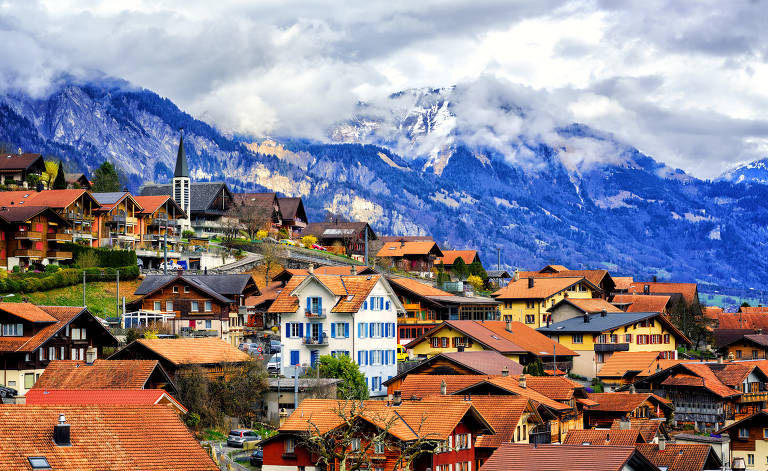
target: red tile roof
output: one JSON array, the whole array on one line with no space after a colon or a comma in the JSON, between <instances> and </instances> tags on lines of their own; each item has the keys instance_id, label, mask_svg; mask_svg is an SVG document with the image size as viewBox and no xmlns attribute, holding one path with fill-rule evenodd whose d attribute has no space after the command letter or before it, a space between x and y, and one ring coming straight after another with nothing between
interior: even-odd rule
<instances>
[{"instance_id":1,"label":"red tile roof","mask_svg":"<svg viewBox=\"0 0 768 471\"><path fill-rule=\"evenodd\" d=\"M500 446L488 460L480 467L479 471L566 471L621 471L628 462L639 454L634 447L563 445L558 444L538 445L506 443ZM648 467L643 469L654 469L649 462ZM643 462L648 460L642 457Z\"/></svg>"},{"instance_id":2,"label":"red tile roof","mask_svg":"<svg viewBox=\"0 0 768 471\"><path fill-rule=\"evenodd\" d=\"M25 170L37 162L43 160L42 154L32 153L12 153L10 154L0 154L0 171L8 171Z\"/></svg>"},{"instance_id":3,"label":"red tile roof","mask_svg":"<svg viewBox=\"0 0 768 471\"><path fill-rule=\"evenodd\" d=\"M502 444L513 441L517 426L523 413L527 411L540 421L535 410L535 405L530 403L528 398L517 396L486 396L476 395L471 397L471 403L477 410L494 429L495 434L485 434L478 437L475 446L482 448L496 448ZM459 395L459 399L464 400Z\"/></svg>"},{"instance_id":4,"label":"red tile roof","mask_svg":"<svg viewBox=\"0 0 768 471\"><path fill-rule=\"evenodd\" d=\"M36 305L24 302L20 303L1 302L0 305L0 311L8 313L25 320L34 323L46 323L57 322L56 318L52 316Z\"/></svg>"},{"instance_id":5,"label":"red tile roof","mask_svg":"<svg viewBox=\"0 0 768 471\"><path fill-rule=\"evenodd\" d=\"M633 411L649 400L668 408L672 406L670 401L654 394L646 393L613 392L609 393L589 393L588 398L599 404L589 410L594 411L627 412Z\"/></svg>"},{"instance_id":6,"label":"red tile roof","mask_svg":"<svg viewBox=\"0 0 768 471\"><path fill-rule=\"evenodd\" d=\"M570 270L560 266L551 266L554 267L561 267L563 269L553 273L540 271L536 272L532 271L524 271L518 272L520 279L531 277L539 278L552 277L558 278L561 277L574 277L585 278L596 286L600 286L605 277L610 277L608 270Z\"/></svg>"},{"instance_id":7,"label":"red tile roof","mask_svg":"<svg viewBox=\"0 0 768 471\"><path fill-rule=\"evenodd\" d=\"M603 445L626 446L632 446L645 441L638 429L622 430L591 429L589 430L570 430L567 434L562 443L565 445Z\"/></svg>"},{"instance_id":8,"label":"red tile roof","mask_svg":"<svg viewBox=\"0 0 768 471\"><path fill-rule=\"evenodd\" d=\"M498 290L491 295L499 300L512 299L546 299L569 288L570 287L580 282L590 284L587 280L582 277L552 277L550 278L534 278L534 286L529 289L529 279L525 278L521 278L516 281L512 281L505 287ZM600 289L593 285L593 289Z\"/></svg>"},{"instance_id":9,"label":"red tile roof","mask_svg":"<svg viewBox=\"0 0 768 471\"><path fill-rule=\"evenodd\" d=\"M690 304L697 300L697 283L691 283L657 282L635 282L629 285L628 292L631 293L638 293L643 294L645 286L648 286L651 294L681 294L685 301Z\"/></svg>"},{"instance_id":10,"label":"red tile roof","mask_svg":"<svg viewBox=\"0 0 768 471\"><path fill-rule=\"evenodd\" d=\"M169 202L176 207L178 217L184 217L184 210L172 199L170 195L158 195L156 196L134 196L134 200L143 208L139 213L143 215L150 215L156 212L160 207Z\"/></svg>"},{"instance_id":11,"label":"red tile roof","mask_svg":"<svg viewBox=\"0 0 768 471\"><path fill-rule=\"evenodd\" d=\"M739 312L743 313L762 314L768 314L768 306L755 306L749 307L745 306L739 308Z\"/></svg>"},{"instance_id":12,"label":"red tile roof","mask_svg":"<svg viewBox=\"0 0 768 471\"><path fill-rule=\"evenodd\" d=\"M629 423L631 429L639 431L645 442L650 443L659 435L665 435L664 427L664 421L660 420L636 418L630 418ZM611 426L611 430L621 430L621 419L615 419Z\"/></svg>"},{"instance_id":13,"label":"red tile roof","mask_svg":"<svg viewBox=\"0 0 768 471\"><path fill-rule=\"evenodd\" d=\"M38 380L34 384L33 389L97 390L115 389L124 390L129 389L136 390L143 389L156 369L160 367L156 360L112 360L96 359L93 364L89 365L82 361L66 360L55 360L50 362Z\"/></svg>"},{"instance_id":14,"label":"red tile roof","mask_svg":"<svg viewBox=\"0 0 768 471\"><path fill-rule=\"evenodd\" d=\"M634 282L633 277L628 277L612 276L615 286L615 290L628 290L629 286Z\"/></svg>"},{"instance_id":15,"label":"red tile roof","mask_svg":"<svg viewBox=\"0 0 768 471\"><path fill-rule=\"evenodd\" d=\"M740 392L725 385L721 381L707 364L697 363L680 363L680 369L688 371L703 379L703 387L715 394L721 397L729 397L742 394Z\"/></svg>"},{"instance_id":16,"label":"red tile roof","mask_svg":"<svg viewBox=\"0 0 768 471\"><path fill-rule=\"evenodd\" d=\"M79 389L75 390L59 389L37 389L29 390L25 396L26 405L50 405L54 404L77 405L84 405L88 404L99 405L153 405L161 403L170 404L183 413L188 411L178 401L165 391L161 389L115 389L109 390L101 389L87 390Z\"/></svg>"},{"instance_id":17,"label":"red tile roof","mask_svg":"<svg viewBox=\"0 0 768 471\"><path fill-rule=\"evenodd\" d=\"M717 323L716 327L720 329L750 329L754 330L761 329L768 330L768 315L757 313L722 313L717 316Z\"/></svg>"},{"instance_id":18,"label":"red tile roof","mask_svg":"<svg viewBox=\"0 0 768 471\"><path fill-rule=\"evenodd\" d=\"M94 207L99 206L86 190L82 189L63 189L61 190L46 190L41 192L31 191L10 191L0 192L0 206L23 205L45 206L57 209L62 209L68 207L84 194L95 202Z\"/></svg>"},{"instance_id":19,"label":"red tile roof","mask_svg":"<svg viewBox=\"0 0 768 471\"><path fill-rule=\"evenodd\" d=\"M252 360L249 355L221 339L191 338L177 338L175 339L139 339L135 341L175 365L194 364L209 364L245 362Z\"/></svg>"},{"instance_id":20,"label":"red tile roof","mask_svg":"<svg viewBox=\"0 0 768 471\"><path fill-rule=\"evenodd\" d=\"M628 294L626 295L621 294L614 296L612 303L617 304L621 304L632 303L627 307L627 312L665 312L670 300L670 296L656 295Z\"/></svg>"},{"instance_id":21,"label":"red tile roof","mask_svg":"<svg viewBox=\"0 0 768 471\"><path fill-rule=\"evenodd\" d=\"M571 304L583 312L590 313L598 313L604 310L607 312L622 312L621 309L601 298L573 298L569 297L563 299L554 306L546 310L550 312L561 304Z\"/></svg>"},{"instance_id":22,"label":"red tile roof","mask_svg":"<svg viewBox=\"0 0 768 471\"><path fill-rule=\"evenodd\" d=\"M526 380L526 384L528 388L535 390L547 397L559 402L567 402L574 398L574 392L575 388L583 389L583 386L578 385L566 377L554 376L527 376Z\"/></svg>"},{"instance_id":23,"label":"red tile roof","mask_svg":"<svg viewBox=\"0 0 768 471\"><path fill-rule=\"evenodd\" d=\"M403 242L386 242L376 255L378 257L402 257L410 255L420 255L424 256L431 254L438 256L442 256L442 252L434 241L405 241Z\"/></svg>"},{"instance_id":24,"label":"red tile roof","mask_svg":"<svg viewBox=\"0 0 768 471\"><path fill-rule=\"evenodd\" d=\"M666 444L664 450L660 450L658 444L653 444L649 443L636 445L637 450L656 466L667 471L702 471L706 469L720 469L719 461L713 451L709 444ZM708 465L710 459L712 460L712 464Z\"/></svg>"},{"instance_id":25,"label":"red tile roof","mask_svg":"<svg viewBox=\"0 0 768 471\"><path fill-rule=\"evenodd\" d=\"M81 307L51 306L36 306L57 320L56 322L47 325L38 330L33 336L13 337L0 337L0 352L33 352L73 320L83 314L91 315L85 308ZM116 338L114 343L117 344Z\"/></svg>"},{"instance_id":26,"label":"red tile roof","mask_svg":"<svg viewBox=\"0 0 768 471\"><path fill-rule=\"evenodd\" d=\"M464 263L468 265L472 263L476 259L478 255L476 250L443 250L443 257L439 258L435 260L435 264L439 264L441 262L446 265L453 265L457 258L461 258Z\"/></svg>"},{"instance_id":27,"label":"red tile roof","mask_svg":"<svg viewBox=\"0 0 768 471\"><path fill-rule=\"evenodd\" d=\"M602 366L597 376L601 378L621 378L625 376L632 377L646 377L656 372L657 367L663 369L680 362L676 360L658 360L659 352L633 352L625 351L623 352L615 352Z\"/></svg>"},{"instance_id":28,"label":"red tile roof","mask_svg":"<svg viewBox=\"0 0 768 471\"><path fill-rule=\"evenodd\" d=\"M434 287L432 285L408 278L402 277L389 277L388 279L390 283L397 285L410 291L420 296L452 296L452 294Z\"/></svg>"},{"instance_id":29,"label":"red tile roof","mask_svg":"<svg viewBox=\"0 0 768 471\"><path fill-rule=\"evenodd\" d=\"M56 405L0 405L0 469L14 470L31 469L27 457L45 457L53 470L92 471L110 469L139 470L198 470L215 471L219 469L187 429L173 409L163 405ZM61 413L65 416L66 422L70 424L71 446L57 446L53 441L53 429Z\"/></svg>"},{"instance_id":30,"label":"red tile roof","mask_svg":"<svg viewBox=\"0 0 768 471\"><path fill-rule=\"evenodd\" d=\"M320 283L336 296L341 297L336 305L331 308L331 312L353 313L358 312L377 282L381 279L381 275L314 275L312 278ZM300 308L299 298L292 293L309 277L296 275L290 278L286 285L278 295L269 309L269 313L291 313Z\"/></svg>"}]
</instances>

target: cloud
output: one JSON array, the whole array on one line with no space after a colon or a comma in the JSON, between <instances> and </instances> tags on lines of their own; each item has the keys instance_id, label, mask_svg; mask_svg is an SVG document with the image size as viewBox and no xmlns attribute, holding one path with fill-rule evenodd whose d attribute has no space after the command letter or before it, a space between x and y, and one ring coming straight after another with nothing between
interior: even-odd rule
<instances>
[{"instance_id":1,"label":"cloud","mask_svg":"<svg viewBox=\"0 0 768 471\"><path fill-rule=\"evenodd\" d=\"M173 0L45 0L0 0L0 88L21 88L42 96L61 73L84 77L104 73L153 90L172 99L184 109L228 131L254 135L297 135L324 139L329 127L351 113L359 99L376 104L393 92L413 87L448 87L458 83L457 93L465 99L454 125L467 130L473 122L485 123L470 133L475 142L504 147L516 158L524 158L520 143L537 134L550 139L552 123L570 120L602 129L658 159L702 177L714 177L730 163L764 157L768 142L768 90L764 85L768 79L768 10L761 2L749 0L689 2L670 0L536 0L511 3L498 0L401 0L365 2L308 0L304 1ZM511 111L501 115L489 111L502 99L529 112L523 121ZM598 156L611 149L591 149L590 155ZM424 145L434 149L443 135Z\"/></svg>"}]
</instances>

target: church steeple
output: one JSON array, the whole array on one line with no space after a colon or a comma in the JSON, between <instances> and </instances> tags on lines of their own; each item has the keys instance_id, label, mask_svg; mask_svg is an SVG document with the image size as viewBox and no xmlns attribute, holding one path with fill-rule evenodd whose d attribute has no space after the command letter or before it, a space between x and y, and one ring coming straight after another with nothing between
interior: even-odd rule
<instances>
[{"instance_id":1,"label":"church steeple","mask_svg":"<svg viewBox=\"0 0 768 471\"><path fill-rule=\"evenodd\" d=\"M188 168L187 161L184 148L183 135L183 129L181 133L178 149L176 164L175 168L174 177L189 177L189 173Z\"/></svg>"}]
</instances>

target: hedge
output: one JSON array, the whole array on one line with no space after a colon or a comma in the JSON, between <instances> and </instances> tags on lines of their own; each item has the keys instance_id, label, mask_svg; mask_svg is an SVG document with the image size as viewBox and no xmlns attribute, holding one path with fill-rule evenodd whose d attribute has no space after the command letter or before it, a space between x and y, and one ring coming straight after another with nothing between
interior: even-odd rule
<instances>
[{"instance_id":1,"label":"hedge","mask_svg":"<svg viewBox=\"0 0 768 471\"><path fill-rule=\"evenodd\" d=\"M137 257L135 251L131 250L104 248L96 248L85 246L76 243L68 242L63 244L62 250L72 252L73 261L76 261L82 253L91 251L95 253L97 258L97 265L100 267L111 267L115 268L124 267L137 266Z\"/></svg>"},{"instance_id":2,"label":"hedge","mask_svg":"<svg viewBox=\"0 0 768 471\"><path fill-rule=\"evenodd\" d=\"M111 281L116 279L116 274L119 269L121 280L136 279L139 274L139 268L135 265L117 268L113 267L80 269L72 268L62 269L54 273L37 274L33 276L23 275L12 275L0 280L0 293L15 292L26 293L38 291L44 291L78 284L82 282L84 271L88 281Z\"/></svg>"}]
</instances>

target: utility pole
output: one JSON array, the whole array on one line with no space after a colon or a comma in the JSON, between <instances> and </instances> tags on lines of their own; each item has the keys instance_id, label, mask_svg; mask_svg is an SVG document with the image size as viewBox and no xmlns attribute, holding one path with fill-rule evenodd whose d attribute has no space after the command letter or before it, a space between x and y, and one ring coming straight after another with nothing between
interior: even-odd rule
<instances>
[{"instance_id":1,"label":"utility pole","mask_svg":"<svg viewBox=\"0 0 768 471\"><path fill-rule=\"evenodd\" d=\"M83 270L83 286L82 291L83 303L83 307L86 307L86 272L87 271Z\"/></svg>"},{"instance_id":2,"label":"utility pole","mask_svg":"<svg viewBox=\"0 0 768 471\"><path fill-rule=\"evenodd\" d=\"M364 262L367 267L369 265L369 261L368 256L369 256L368 245L368 229L367 224L364 228L364 233L365 233L364 237L365 243L365 258Z\"/></svg>"},{"instance_id":3,"label":"utility pole","mask_svg":"<svg viewBox=\"0 0 768 471\"><path fill-rule=\"evenodd\" d=\"M117 270L116 277L116 292L117 290L116 297L116 316L120 318L120 299L119 278L119 270Z\"/></svg>"},{"instance_id":4,"label":"utility pole","mask_svg":"<svg viewBox=\"0 0 768 471\"><path fill-rule=\"evenodd\" d=\"M165 224L164 245L164 267L163 269L164 275L167 275L167 266L168 258L167 254L168 232L168 224L167 213L166 216Z\"/></svg>"},{"instance_id":5,"label":"utility pole","mask_svg":"<svg viewBox=\"0 0 768 471\"><path fill-rule=\"evenodd\" d=\"M501 258L500 254L501 250L500 247L497 247L498 260L497 261L497 270L501 271L500 264Z\"/></svg>"}]
</instances>

